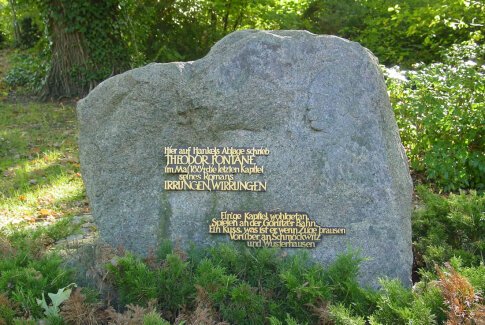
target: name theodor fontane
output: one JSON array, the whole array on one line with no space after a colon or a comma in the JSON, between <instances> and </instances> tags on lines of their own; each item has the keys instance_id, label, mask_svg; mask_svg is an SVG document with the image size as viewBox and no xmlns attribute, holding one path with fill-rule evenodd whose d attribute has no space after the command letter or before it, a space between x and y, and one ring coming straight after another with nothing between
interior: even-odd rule
<instances>
[{"instance_id":1,"label":"name theodor fontane","mask_svg":"<svg viewBox=\"0 0 485 325\"><path fill-rule=\"evenodd\" d=\"M183 190L204 191L252 191L261 192L267 190L267 182L263 180L240 180L236 179L236 175L262 175L264 172L264 166L257 165L256 156L268 156L270 151L266 148L210 147L203 148L197 147L179 148L165 147L164 151L166 162L164 170L166 174L178 174L178 180L164 180L164 190L174 190L179 191Z\"/></svg>"}]
</instances>

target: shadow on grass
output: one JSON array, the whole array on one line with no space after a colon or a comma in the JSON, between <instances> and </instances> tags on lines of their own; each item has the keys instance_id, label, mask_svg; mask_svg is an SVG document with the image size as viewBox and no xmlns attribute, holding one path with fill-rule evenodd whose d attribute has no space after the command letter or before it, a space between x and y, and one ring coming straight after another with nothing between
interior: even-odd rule
<instances>
[{"instance_id":1,"label":"shadow on grass","mask_svg":"<svg viewBox=\"0 0 485 325\"><path fill-rule=\"evenodd\" d=\"M69 174L69 172L73 173L75 170L63 168L63 167L58 161L53 161L42 167L36 168L26 172L25 169L30 169L29 164L33 161L25 160L3 172L8 176L4 175L4 179L3 183L6 184L1 186L3 199L8 199L27 194L33 192L38 191L41 187L45 187L51 185L63 177ZM9 176L8 173L15 173L15 175Z\"/></svg>"}]
</instances>

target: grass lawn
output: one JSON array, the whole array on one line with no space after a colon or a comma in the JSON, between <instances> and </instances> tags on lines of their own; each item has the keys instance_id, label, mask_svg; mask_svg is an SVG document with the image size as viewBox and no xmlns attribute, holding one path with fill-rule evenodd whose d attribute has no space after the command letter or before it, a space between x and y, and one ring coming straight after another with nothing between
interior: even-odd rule
<instances>
[{"instance_id":1,"label":"grass lawn","mask_svg":"<svg viewBox=\"0 0 485 325\"><path fill-rule=\"evenodd\" d=\"M89 212L89 210L81 177L77 144L77 129L75 109L74 105L29 103L15 104L0 102L0 227L10 223L23 224L55 219Z\"/></svg>"}]
</instances>

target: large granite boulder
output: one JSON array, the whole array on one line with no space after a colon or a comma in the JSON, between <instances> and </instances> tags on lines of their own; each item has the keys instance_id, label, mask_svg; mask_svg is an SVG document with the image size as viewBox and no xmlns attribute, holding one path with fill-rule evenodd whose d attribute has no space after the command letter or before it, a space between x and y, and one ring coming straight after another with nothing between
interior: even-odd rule
<instances>
[{"instance_id":1,"label":"large granite boulder","mask_svg":"<svg viewBox=\"0 0 485 325\"><path fill-rule=\"evenodd\" d=\"M375 57L359 44L336 37L315 35L305 31L247 31L233 32L218 42L204 58L196 61L152 64L117 75L103 82L77 104L80 129L79 143L82 172L93 214L103 240L113 246L121 246L144 255L164 239L174 240L185 246L191 241L205 246L228 236L209 235L208 227L212 218L217 218L222 211L304 211L320 225L346 227L346 236L327 236L309 253L325 265L350 247L359 249L363 256L370 257L361 266L361 282L375 286L378 277L386 276L401 279L405 284L410 285L412 259L411 242L411 208L412 182L384 82ZM162 148L169 147L264 147L270 150L269 156L258 158L258 163L265 168L264 177L268 185L267 192L167 191L163 189L164 180L174 176L164 173L165 160Z\"/></svg>"}]
</instances>

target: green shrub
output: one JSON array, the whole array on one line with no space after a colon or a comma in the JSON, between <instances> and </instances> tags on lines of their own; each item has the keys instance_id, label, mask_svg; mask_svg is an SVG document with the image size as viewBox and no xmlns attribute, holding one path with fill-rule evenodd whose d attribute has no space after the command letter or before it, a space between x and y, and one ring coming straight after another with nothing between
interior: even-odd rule
<instances>
[{"instance_id":1,"label":"green shrub","mask_svg":"<svg viewBox=\"0 0 485 325\"><path fill-rule=\"evenodd\" d=\"M283 265L279 274L282 282L281 297L285 303L279 316L281 318L287 313L303 322L315 323L316 319L315 315L309 314L309 309L319 308L326 301L330 299L331 295L330 289L324 279L324 270L322 266L317 264L312 263L307 254L299 254L290 257Z\"/></svg>"},{"instance_id":2,"label":"green shrub","mask_svg":"<svg viewBox=\"0 0 485 325\"><path fill-rule=\"evenodd\" d=\"M170 323L165 320L157 313L153 311L148 313L143 316L143 325L170 325Z\"/></svg>"},{"instance_id":3,"label":"green shrub","mask_svg":"<svg viewBox=\"0 0 485 325\"><path fill-rule=\"evenodd\" d=\"M264 318L266 314L265 309L266 302L264 297L259 294L256 289L252 287L246 282L239 280L235 274L228 275L224 267L214 264L210 259L205 259L198 265L195 278L195 284L204 290L207 294L213 306L219 310L224 320L237 324L248 322L252 324L264 323Z\"/></svg>"},{"instance_id":4,"label":"green shrub","mask_svg":"<svg viewBox=\"0 0 485 325\"><path fill-rule=\"evenodd\" d=\"M441 61L444 50L454 44L466 41L475 41L482 45L484 40L483 27L485 12L485 3L478 1L448 0L369 0L365 1L357 0L344 1L334 0L312 0L305 12L304 17L307 22L307 28L312 31L323 34L335 34L359 42L373 52L381 62L387 65L401 64L408 67L417 62L432 62Z\"/></svg>"},{"instance_id":5,"label":"green shrub","mask_svg":"<svg viewBox=\"0 0 485 325\"><path fill-rule=\"evenodd\" d=\"M236 324L312 324L320 322L332 322L336 324L433 324L446 322L448 316L441 285L437 275L430 269L421 271L422 279L411 290L402 286L398 280L382 280L380 290L361 288L357 283L358 265L362 260L357 253L350 251L338 257L336 261L325 268L311 260L307 254L291 254L285 257L280 250L250 249L234 245L222 244L191 255L165 244L159 259L149 258L144 261L130 254L119 258L108 265L111 280L123 305L132 304L147 306L148 309L129 305L132 314L140 310L151 311L141 316L144 324L168 324L161 316L173 321L184 312L191 319L197 321L196 308L200 317L208 317L214 321L224 321ZM21 241L22 235L11 236L16 246L11 249L4 245L0 267L0 292L7 293L7 304L0 299L0 316L12 322L21 313L30 315L37 319L45 317L35 300L47 292L54 292L68 283L68 274L60 265L60 259L53 255L33 256L28 244ZM477 291L484 290L485 270L482 264L464 267L462 258L451 258L450 263L460 276L466 276ZM446 215L456 198L440 198L444 203L433 196L433 205L426 216L431 216L430 211L438 210ZM64 324L64 319L51 317L48 321L53 324ZM97 306L94 302L83 307L86 311ZM14 308L8 301L17 302L19 309L19 314ZM240 265L240 261L248 262L251 258L255 264ZM153 300L157 302L156 311ZM460 201L461 209L465 205Z\"/></svg>"},{"instance_id":6,"label":"green shrub","mask_svg":"<svg viewBox=\"0 0 485 325\"><path fill-rule=\"evenodd\" d=\"M158 286L157 274L152 270L142 261L127 253L127 255L117 260L115 265L108 265L108 269L112 275L112 280L118 290L121 303L125 305L128 304L134 304L143 306L147 306L149 301L157 298L158 292Z\"/></svg>"},{"instance_id":7,"label":"green shrub","mask_svg":"<svg viewBox=\"0 0 485 325\"><path fill-rule=\"evenodd\" d=\"M16 325L35 325L37 324L35 320L19 319L14 319L13 324Z\"/></svg>"},{"instance_id":8,"label":"green shrub","mask_svg":"<svg viewBox=\"0 0 485 325\"><path fill-rule=\"evenodd\" d=\"M54 253L47 253L41 250L52 241L50 228L41 228L30 232L18 232L8 235L2 234L12 245L11 249L0 250L0 293L4 293L9 299L18 305L22 314L31 315L36 318L43 318L43 313L42 308L37 304L36 299L40 299L43 293L51 292L55 292L60 288L65 287L72 282L72 272L62 267L62 261L61 257Z\"/></svg>"},{"instance_id":9,"label":"green shrub","mask_svg":"<svg viewBox=\"0 0 485 325\"><path fill-rule=\"evenodd\" d=\"M364 259L359 256L357 252L353 251L350 251L345 254L340 255L325 271L324 276L329 287L332 295L331 301L338 301L348 307L352 307L359 315L370 315L376 307L377 295L373 290L362 288L358 283L357 278L359 271L359 265Z\"/></svg>"},{"instance_id":10,"label":"green shrub","mask_svg":"<svg viewBox=\"0 0 485 325\"><path fill-rule=\"evenodd\" d=\"M49 67L47 63L46 59L34 52L22 52L24 53L19 53L13 56L12 63L12 68L7 73L4 78L5 83L12 88L22 87L29 91L38 92L43 85L44 79L46 78Z\"/></svg>"},{"instance_id":11,"label":"green shrub","mask_svg":"<svg viewBox=\"0 0 485 325\"><path fill-rule=\"evenodd\" d=\"M176 314L185 306L189 306L195 296L195 289L193 281L194 276L193 275L192 265L182 260L180 256L176 254L169 254L163 262L162 266L157 275L158 302L162 305L167 314L171 317Z\"/></svg>"},{"instance_id":12,"label":"green shrub","mask_svg":"<svg viewBox=\"0 0 485 325\"><path fill-rule=\"evenodd\" d=\"M315 263L305 254L293 254L283 257L278 250L250 249L236 245L222 244L191 255L174 249L172 245L165 244L159 255L162 259L145 263L131 255L127 255L109 266L117 289L124 303L135 303L148 304L149 299L157 299L161 314L172 321L178 317L182 311L197 320L195 309L214 321L219 320L237 324L310 324L330 322L337 324L427 324L444 323L447 319L447 310L436 272L422 270L422 280L411 289L405 287L397 280L381 280L379 290L363 288L358 284L357 277L359 270L358 265L362 260L356 252L350 251L338 257L336 261L325 268ZM451 263L460 274L467 276L479 291L483 288L485 273L483 266L463 267L459 258L452 258ZM280 281L271 280L276 276ZM259 279L261 284L253 283Z\"/></svg>"},{"instance_id":13,"label":"green shrub","mask_svg":"<svg viewBox=\"0 0 485 325\"><path fill-rule=\"evenodd\" d=\"M8 324L12 323L17 313L14 303L9 300L5 295L1 294L0 295L0 324Z\"/></svg>"},{"instance_id":14,"label":"green shrub","mask_svg":"<svg viewBox=\"0 0 485 325\"><path fill-rule=\"evenodd\" d=\"M129 254L119 259L116 263L108 265L114 286L116 287L123 304L131 303L145 305L152 299L156 299L163 315L173 321L180 311L195 308L202 298L206 306L211 306L221 319L230 323L243 324L260 324L269 320L273 322L282 321L292 324L292 320L298 323L315 323L319 317L315 310L322 307L325 301L332 299L350 304L350 299L355 298L360 309L369 313L372 305L369 292L359 287L356 280L360 259L353 253L343 255L327 271L319 264L314 263L306 254L299 254L283 257L281 250L271 249L251 249L237 245L221 244L203 251L184 253L177 250L169 243L164 243L158 253L158 261L150 260L149 265Z\"/></svg>"},{"instance_id":15,"label":"green shrub","mask_svg":"<svg viewBox=\"0 0 485 325\"><path fill-rule=\"evenodd\" d=\"M4 33L4 32L0 30L0 48L4 48L3 47L6 42L7 38Z\"/></svg>"},{"instance_id":16,"label":"green shrub","mask_svg":"<svg viewBox=\"0 0 485 325\"><path fill-rule=\"evenodd\" d=\"M181 308L187 305L194 296L195 290L192 280L193 276L188 263L182 261L180 257L174 254L170 254L166 255L166 259L155 268L149 266L139 259L128 253L127 255L117 260L116 265L107 265L112 275L112 281L118 290L122 304L134 304L143 306L147 306L151 300L157 300L159 304L167 315L172 318L176 315Z\"/></svg>"},{"instance_id":17,"label":"green shrub","mask_svg":"<svg viewBox=\"0 0 485 325\"><path fill-rule=\"evenodd\" d=\"M432 275L433 280L431 281L424 279L414 285L413 290L413 300L412 308L415 308L420 311L419 317L424 313L426 317L424 319L437 321L435 323L441 324L445 323L447 318L445 310L446 310L445 302L441 290L438 285L436 273Z\"/></svg>"},{"instance_id":18,"label":"green shrub","mask_svg":"<svg viewBox=\"0 0 485 325\"><path fill-rule=\"evenodd\" d=\"M381 280L380 283L382 287L380 295L377 302L377 311L372 315L373 320L380 323L393 324L403 324L410 315L409 305L410 306L413 297L411 291L406 289L396 280Z\"/></svg>"},{"instance_id":19,"label":"green shrub","mask_svg":"<svg viewBox=\"0 0 485 325\"><path fill-rule=\"evenodd\" d=\"M261 295L257 293L256 288L252 287L247 283L242 282L231 289L227 301L219 306L220 312L224 320L234 324L262 324L267 316L265 312L266 299Z\"/></svg>"},{"instance_id":20,"label":"green shrub","mask_svg":"<svg viewBox=\"0 0 485 325\"><path fill-rule=\"evenodd\" d=\"M278 319L276 317L272 316L268 318L269 322L270 325L284 325L282 324L291 325L299 325L303 323L298 323L295 319L288 314L287 315L285 321L285 323L284 323Z\"/></svg>"},{"instance_id":21,"label":"green shrub","mask_svg":"<svg viewBox=\"0 0 485 325\"><path fill-rule=\"evenodd\" d=\"M223 304L225 300L230 294L231 290L238 281L237 275L232 274L228 274L224 267L215 264L209 259L205 259L198 264L194 281L194 283L204 289L212 301L216 306Z\"/></svg>"},{"instance_id":22,"label":"green shrub","mask_svg":"<svg viewBox=\"0 0 485 325\"><path fill-rule=\"evenodd\" d=\"M485 261L483 259L485 247L485 224L483 220L485 209L485 197L477 194L474 190L468 193L450 194L447 198L434 193L423 186L417 186L416 191L422 202L422 207L418 208L413 215L412 221L413 225L413 242L417 267L432 270L435 264L441 264L449 260L454 256L459 257L464 266L478 266Z\"/></svg>"},{"instance_id":23,"label":"green shrub","mask_svg":"<svg viewBox=\"0 0 485 325\"><path fill-rule=\"evenodd\" d=\"M481 265L465 267L460 257L454 257L450 259L450 264L457 272L466 277L475 290L484 294L485 292L485 266L482 260Z\"/></svg>"},{"instance_id":24,"label":"green shrub","mask_svg":"<svg viewBox=\"0 0 485 325\"><path fill-rule=\"evenodd\" d=\"M382 279L380 283L382 287L377 302L377 311L370 317L371 323L392 324L420 324L424 325L431 324L435 324L436 317L428 303L426 297L422 296L403 287L399 281L395 280L386 280Z\"/></svg>"},{"instance_id":25,"label":"green shrub","mask_svg":"<svg viewBox=\"0 0 485 325\"><path fill-rule=\"evenodd\" d=\"M38 42L42 35L40 27L37 23L33 17L23 17L20 21L20 32L21 30L19 41L18 39L19 45L23 48L30 48L34 46Z\"/></svg>"},{"instance_id":26,"label":"green shrub","mask_svg":"<svg viewBox=\"0 0 485 325\"><path fill-rule=\"evenodd\" d=\"M427 179L447 191L456 190L460 188L485 189L485 123L485 67L483 63L485 56L485 48L475 44L455 46L447 53L443 62L427 65L417 65L416 70L400 71L397 67L386 71L387 81L391 99L395 112L402 139L413 170L418 173L423 173Z\"/></svg>"},{"instance_id":27,"label":"green shrub","mask_svg":"<svg viewBox=\"0 0 485 325\"><path fill-rule=\"evenodd\" d=\"M43 292L52 292L62 287L66 286L69 282L69 273L60 267L62 260L54 255L47 255L37 260L24 261L25 256L18 258L7 258L0 260L0 291L8 294L13 301L17 302L23 311L30 313L38 318L43 316L42 310L35 301L41 296Z\"/></svg>"},{"instance_id":28,"label":"green shrub","mask_svg":"<svg viewBox=\"0 0 485 325\"><path fill-rule=\"evenodd\" d=\"M350 310L340 303L339 305L330 305L328 309L329 309L329 316L332 321L337 325L365 325L366 323L364 318L360 316L353 316Z\"/></svg>"}]
</instances>

